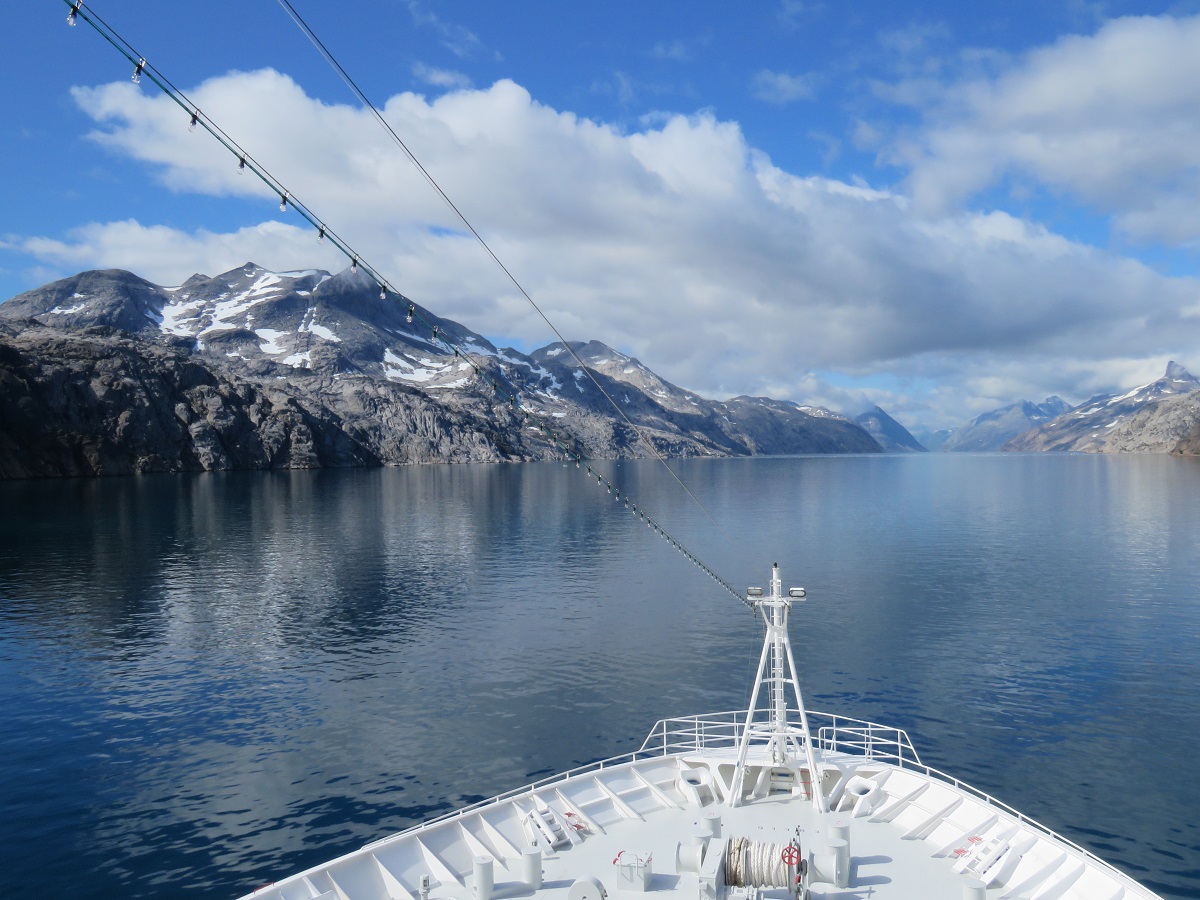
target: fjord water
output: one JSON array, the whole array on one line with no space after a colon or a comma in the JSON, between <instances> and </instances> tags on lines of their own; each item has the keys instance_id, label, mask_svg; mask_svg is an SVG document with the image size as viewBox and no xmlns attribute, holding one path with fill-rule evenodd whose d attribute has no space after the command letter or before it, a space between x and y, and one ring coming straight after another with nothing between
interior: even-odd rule
<instances>
[{"instance_id":1,"label":"fjord water","mask_svg":"<svg viewBox=\"0 0 1200 900\"><path fill-rule=\"evenodd\" d=\"M56 897L231 897L431 816L586 761L634 749L658 717L737 708L746 702L762 633L753 616L571 465L531 464L29 482L0 484L0 810L0 886L5 894ZM906 727L924 760L986 791L1111 860L1167 897L1200 897L1200 690L1200 460L1142 457L935 455L779 458L674 462L702 510L656 462L600 464L611 478L734 585L763 584L778 560L786 586L804 584L810 599L794 611L792 634L810 706Z\"/></svg>"}]
</instances>

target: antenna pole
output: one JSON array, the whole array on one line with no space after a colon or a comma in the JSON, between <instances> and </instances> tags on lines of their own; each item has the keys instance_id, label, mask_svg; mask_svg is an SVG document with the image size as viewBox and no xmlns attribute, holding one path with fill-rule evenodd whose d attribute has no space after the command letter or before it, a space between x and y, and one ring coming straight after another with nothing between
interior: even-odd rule
<instances>
[{"instance_id":1,"label":"antenna pole","mask_svg":"<svg viewBox=\"0 0 1200 900\"><path fill-rule=\"evenodd\" d=\"M769 595L763 597L761 589L748 590L747 601L761 612L766 628L762 650L753 690L739 744L737 760L728 804L735 807L741 803L751 742L764 745L761 766L798 770L797 760L802 750L810 773L813 804L819 813L826 811L805 708L793 657L788 630L788 615L793 599L803 600L806 594L802 588L792 588L787 597L783 595L778 565L773 564ZM756 722L760 693L765 682L768 693L768 722ZM800 722L793 724L788 722L787 693L789 686L794 696Z\"/></svg>"}]
</instances>

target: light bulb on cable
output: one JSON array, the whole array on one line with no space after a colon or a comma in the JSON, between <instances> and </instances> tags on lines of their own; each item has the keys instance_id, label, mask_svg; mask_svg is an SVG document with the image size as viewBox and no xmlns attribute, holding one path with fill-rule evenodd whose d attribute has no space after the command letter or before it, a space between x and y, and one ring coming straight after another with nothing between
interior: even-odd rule
<instances>
[{"instance_id":1,"label":"light bulb on cable","mask_svg":"<svg viewBox=\"0 0 1200 900\"><path fill-rule=\"evenodd\" d=\"M237 168L237 172L239 175L244 174L246 166L246 159L244 155L239 158L239 163Z\"/></svg>"},{"instance_id":2,"label":"light bulb on cable","mask_svg":"<svg viewBox=\"0 0 1200 900\"><path fill-rule=\"evenodd\" d=\"M356 254L352 259L351 263L350 270L352 274L356 274L358 269L358 258Z\"/></svg>"},{"instance_id":3,"label":"light bulb on cable","mask_svg":"<svg viewBox=\"0 0 1200 900\"><path fill-rule=\"evenodd\" d=\"M190 121L188 130L192 133L196 133L198 122L198 112L193 112Z\"/></svg>"},{"instance_id":4,"label":"light bulb on cable","mask_svg":"<svg viewBox=\"0 0 1200 900\"><path fill-rule=\"evenodd\" d=\"M82 4L82 0L77 0L70 10L67 19L68 26L75 27L77 24L77 18L78 12Z\"/></svg>"},{"instance_id":5,"label":"light bulb on cable","mask_svg":"<svg viewBox=\"0 0 1200 900\"><path fill-rule=\"evenodd\" d=\"M326 229L324 225L321 225L319 229L318 240L318 244L323 244L325 240Z\"/></svg>"},{"instance_id":6,"label":"light bulb on cable","mask_svg":"<svg viewBox=\"0 0 1200 900\"><path fill-rule=\"evenodd\" d=\"M288 199L290 195L287 191L281 197L280 208L279 206L281 212L286 212Z\"/></svg>"},{"instance_id":7,"label":"light bulb on cable","mask_svg":"<svg viewBox=\"0 0 1200 900\"><path fill-rule=\"evenodd\" d=\"M132 82L135 84L139 84L141 80L141 75L145 65L145 59L143 58L137 62L132 78Z\"/></svg>"},{"instance_id":8,"label":"light bulb on cable","mask_svg":"<svg viewBox=\"0 0 1200 900\"><path fill-rule=\"evenodd\" d=\"M386 300L386 287L381 284L380 293L380 301Z\"/></svg>"},{"instance_id":9,"label":"light bulb on cable","mask_svg":"<svg viewBox=\"0 0 1200 900\"><path fill-rule=\"evenodd\" d=\"M408 310L406 317L406 322L410 325L413 321L413 314L415 310L414 305L410 304Z\"/></svg>"}]
</instances>

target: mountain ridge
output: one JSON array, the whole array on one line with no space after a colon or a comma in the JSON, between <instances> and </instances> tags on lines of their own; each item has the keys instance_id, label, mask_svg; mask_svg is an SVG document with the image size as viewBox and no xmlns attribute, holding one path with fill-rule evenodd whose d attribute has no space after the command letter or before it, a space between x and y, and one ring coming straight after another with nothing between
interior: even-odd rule
<instances>
[{"instance_id":1,"label":"mountain ridge","mask_svg":"<svg viewBox=\"0 0 1200 900\"><path fill-rule=\"evenodd\" d=\"M597 342L583 342L591 378L557 357L554 344L528 355L497 346L461 324L379 296L378 286L363 273L313 270L273 273L250 263L216 276L194 275L177 287L161 287L121 269L83 272L22 294L0 305L0 378L10 403L0 404L1 477L129 472L560 458L562 450L536 422L539 417L587 457L648 455L637 429L654 444L654 453L673 456L726 456L776 453L879 452L876 442L849 419L827 410L762 397L712 401L670 384L637 361ZM152 426L131 412L177 408L182 428ZM162 377L165 394L128 387L153 381L159 368L176 373L187 368L188 378ZM58 464L48 469L35 459L37 446ZM496 384L520 401L495 403ZM293 444L336 451L282 452ZM613 414L605 394L619 402L623 416ZM157 434L152 448L135 435ZM53 389L70 382L71 392Z\"/></svg>"},{"instance_id":2,"label":"mountain ridge","mask_svg":"<svg viewBox=\"0 0 1200 900\"><path fill-rule=\"evenodd\" d=\"M1024 400L981 414L966 424L950 432L940 449L947 452L999 451L1007 442L1021 434L1070 410L1070 406L1061 398L1055 395L1047 398L1040 404Z\"/></svg>"},{"instance_id":3,"label":"mountain ridge","mask_svg":"<svg viewBox=\"0 0 1200 900\"><path fill-rule=\"evenodd\" d=\"M1076 407L1009 440L1002 448L1007 451L1090 452L1149 452L1182 455L1196 453L1196 435L1200 430L1200 380L1174 361L1169 361L1163 377L1121 393L1095 396Z\"/></svg>"}]
</instances>

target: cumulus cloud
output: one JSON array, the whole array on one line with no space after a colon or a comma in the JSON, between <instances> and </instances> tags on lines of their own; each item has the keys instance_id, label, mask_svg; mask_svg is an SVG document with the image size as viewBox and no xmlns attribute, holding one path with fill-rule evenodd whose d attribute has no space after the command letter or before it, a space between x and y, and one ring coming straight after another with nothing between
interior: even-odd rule
<instances>
[{"instance_id":1,"label":"cumulus cloud","mask_svg":"<svg viewBox=\"0 0 1200 900\"><path fill-rule=\"evenodd\" d=\"M749 144L739 126L708 113L661 116L630 133L536 103L522 87L504 80L486 89L456 91L432 100L409 93L390 98L384 115L568 338L599 339L638 357L672 381L712 396L761 393L847 409L852 400L878 402L910 424L953 424L977 413L979 403L1071 392L1065 372L1083 384L1107 367L1139 359L1141 366L1198 344L1197 281L1160 274L1001 212L920 215L906 196L837 180L789 174ZM288 77L266 70L214 78L190 92L200 105L391 281L416 300L493 338L531 348L554 337L367 113L310 98ZM42 259L76 267L122 265L162 283L178 283L196 270L212 273L252 260L274 268L341 267L307 228L270 221L229 234L183 231L134 222L97 223L60 240L26 239L24 247ZM276 219L276 199L203 134L189 134L178 108L123 83L76 92L79 103L98 122L94 138L115 152L149 164L167 190L263 199L264 218ZM872 378L903 371L881 390ZM1020 393L1000 399L1005 381Z\"/></svg>"},{"instance_id":2,"label":"cumulus cloud","mask_svg":"<svg viewBox=\"0 0 1200 900\"><path fill-rule=\"evenodd\" d=\"M1111 216L1118 230L1137 239L1189 244L1200 238L1200 97L1193 87L1200 81L1200 18L1159 17L1117 18L1089 36L1069 36L1013 61L997 74L931 90L929 82L893 84L891 96L898 101L909 95L935 100L925 128L895 152L895 160L911 168L909 182L915 201L928 210L946 210L1008 179L1026 179Z\"/></svg>"},{"instance_id":3,"label":"cumulus cloud","mask_svg":"<svg viewBox=\"0 0 1200 900\"><path fill-rule=\"evenodd\" d=\"M201 229L191 232L160 225L143 225L135 220L91 224L73 229L65 240L34 237L21 240L16 246L30 254L72 272L93 268L124 268L160 285L180 284L190 274L219 274L247 261L254 261L274 271L289 271L315 267L340 269L344 266L340 253L328 246L315 246L311 232L293 225L270 221L222 234Z\"/></svg>"}]
</instances>

